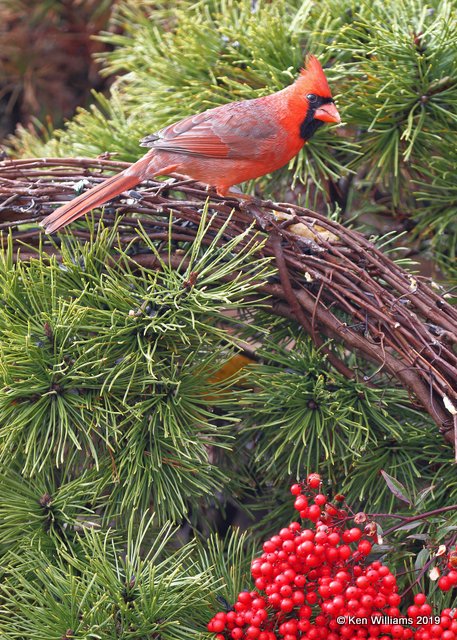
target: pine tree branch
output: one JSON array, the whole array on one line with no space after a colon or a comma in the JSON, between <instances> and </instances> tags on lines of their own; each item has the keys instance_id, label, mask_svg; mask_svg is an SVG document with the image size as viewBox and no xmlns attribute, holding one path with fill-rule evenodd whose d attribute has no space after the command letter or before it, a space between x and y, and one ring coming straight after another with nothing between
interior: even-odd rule
<instances>
[{"instance_id":1,"label":"pine tree branch","mask_svg":"<svg viewBox=\"0 0 457 640\"><path fill-rule=\"evenodd\" d=\"M378 365L377 372L391 373L432 417L447 440L454 442L452 406L457 406L457 356L452 346L457 342L457 310L422 277L411 274L385 255L363 236L314 211L297 206L269 202L260 205L261 211L273 213L283 224L275 223L273 232L263 234L266 241L261 251L267 257L276 257L281 284L259 285L259 296L272 295L271 312L291 317L305 328L319 347L323 345L323 336L331 335L351 352L355 350ZM153 181L106 205L103 220L111 222L119 212L125 215L119 228L120 241L139 263L160 266L155 256L142 253L140 239L136 234L138 218L129 214L141 214L141 223L146 234L159 243L168 243L170 231L172 243L193 242L204 202L209 198L210 212L215 213L210 232L201 241L208 246L233 210L233 215L224 233L227 239L232 238L252 224L253 220L236 199L220 199L198 184L180 179L173 184ZM48 159L6 161L0 164L0 220L2 228L11 230L15 248L21 247L21 258L29 258L41 247L51 253L58 253L59 239L54 247L34 223L55 209L55 205L74 197L75 191L100 182L109 171L124 169L128 164L105 159ZM333 351L327 351L334 366L346 375L354 375ZM71 234L85 240L91 237L80 224L71 228ZM244 239L244 246L252 240L254 230ZM366 374L363 380L368 383L375 374Z\"/></svg>"}]
</instances>

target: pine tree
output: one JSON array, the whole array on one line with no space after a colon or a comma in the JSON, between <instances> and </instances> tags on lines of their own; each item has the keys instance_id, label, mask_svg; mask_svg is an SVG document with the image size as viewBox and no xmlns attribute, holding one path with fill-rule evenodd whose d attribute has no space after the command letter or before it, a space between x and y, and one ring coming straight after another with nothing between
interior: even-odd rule
<instances>
[{"instance_id":1,"label":"pine tree","mask_svg":"<svg viewBox=\"0 0 457 640\"><path fill-rule=\"evenodd\" d=\"M0 637L7 639L164 639L206 637L205 624L219 607L217 597L233 602L241 589L249 589L249 560L259 542L293 516L287 496L289 483L318 468L356 507L383 512L399 508L397 497L380 478L381 469L400 481L417 509L429 510L457 502L453 453L427 415L413 404L405 390L342 347L340 357L351 370L362 369L375 385L343 376L295 321L269 315L257 285L278 280L275 262L260 256L262 237L247 241L247 230L229 241L204 207L198 225L192 222L195 239L152 238L140 224L128 247L119 241L119 224L78 223L87 240L67 235L41 247L38 259L24 260L4 238L1 266L0 325ZM396 231L382 239L398 261L403 259L400 242L424 259L431 255L451 283L455 279L456 227L456 65L456 2L380 1L360 5L353 0L280 1L216 0L162 2L122 0L114 17L120 31L99 36L112 50L100 57L106 74L117 75L109 96L97 95L94 107L81 111L64 129L46 133L20 130L9 145L23 156L94 156L108 151L126 161L140 156L140 137L188 114L232 100L261 96L288 85L310 49L328 64L328 75L346 124L342 132L320 131L288 168L247 187L259 194L311 205L369 233L378 233L380 215ZM422 523L398 554L398 565L410 566L429 530ZM139 266L131 254L139 250L155 257L160 267ZM257 353L247 367L235 365L247 344ZM249 538L230 526L241 523L250 529ZM445 529L430 534L434 544L445 538ZM447 526L455 525L455 513L448 516Z\"/></svg>"}]
</instances>

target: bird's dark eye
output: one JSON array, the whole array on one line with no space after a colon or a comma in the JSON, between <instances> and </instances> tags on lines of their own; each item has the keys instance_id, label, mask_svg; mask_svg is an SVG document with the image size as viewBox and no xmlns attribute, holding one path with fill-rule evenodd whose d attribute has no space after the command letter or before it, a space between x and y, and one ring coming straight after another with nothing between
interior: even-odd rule
<instances>
[{"instance_id":1,"label":"bird's dark eye","mask_svg":"<svg viewBox=\"0 0 457 640\"><path fill-rule=\"evenodd\" d=\"M306 96L309 103L313 103L316 102L317 98L317 96L315 94L311 93Z\"/></svg>"}]
</instances>

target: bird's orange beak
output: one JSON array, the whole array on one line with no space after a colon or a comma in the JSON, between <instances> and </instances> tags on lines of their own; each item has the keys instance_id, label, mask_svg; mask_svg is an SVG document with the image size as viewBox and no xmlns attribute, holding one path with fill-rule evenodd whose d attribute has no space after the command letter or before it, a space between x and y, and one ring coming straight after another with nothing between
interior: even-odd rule
<instances>
[{"instance_id":1,"label":"bird's orange beak","mask_svg":"<svg viewBox=\"0 0 457 640\"><path fill-rule=\"evenodd\" d=\"M320 120L324 122L335 123L340 123L341 119L339 114L333 102L331 102L320 106L322 107L317 108L314 114L314 118Z\"/></svg>"}]
</instances>

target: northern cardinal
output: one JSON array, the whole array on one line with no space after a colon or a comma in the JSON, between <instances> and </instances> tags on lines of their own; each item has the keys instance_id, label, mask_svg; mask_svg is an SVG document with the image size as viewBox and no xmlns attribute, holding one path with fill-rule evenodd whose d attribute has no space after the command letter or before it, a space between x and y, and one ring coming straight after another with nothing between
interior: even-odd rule
<instances>
[{"instance_id":1,"label":"northern cardinal","mask_svg":"<svg viewBox=\"0 0 457 640\"><path fill-rule=\"evenodd\" d=\"M151 148L144 156L125 170L60 207L41 222L47 232L52 233L70 223L92 209L98 207L119 194L154 176L175 173L215 187L219 196L231 195L247 198L238 192L231 191L231 186L269 173L287 164L300 150L320 126L326 123L340 123L340 117L335 105L322 67L315 56L309 56L305 67L293 84L271 95L249 100L229 103L186 118L142 139L140 145Z\"/></svg>"}]
</instances>

